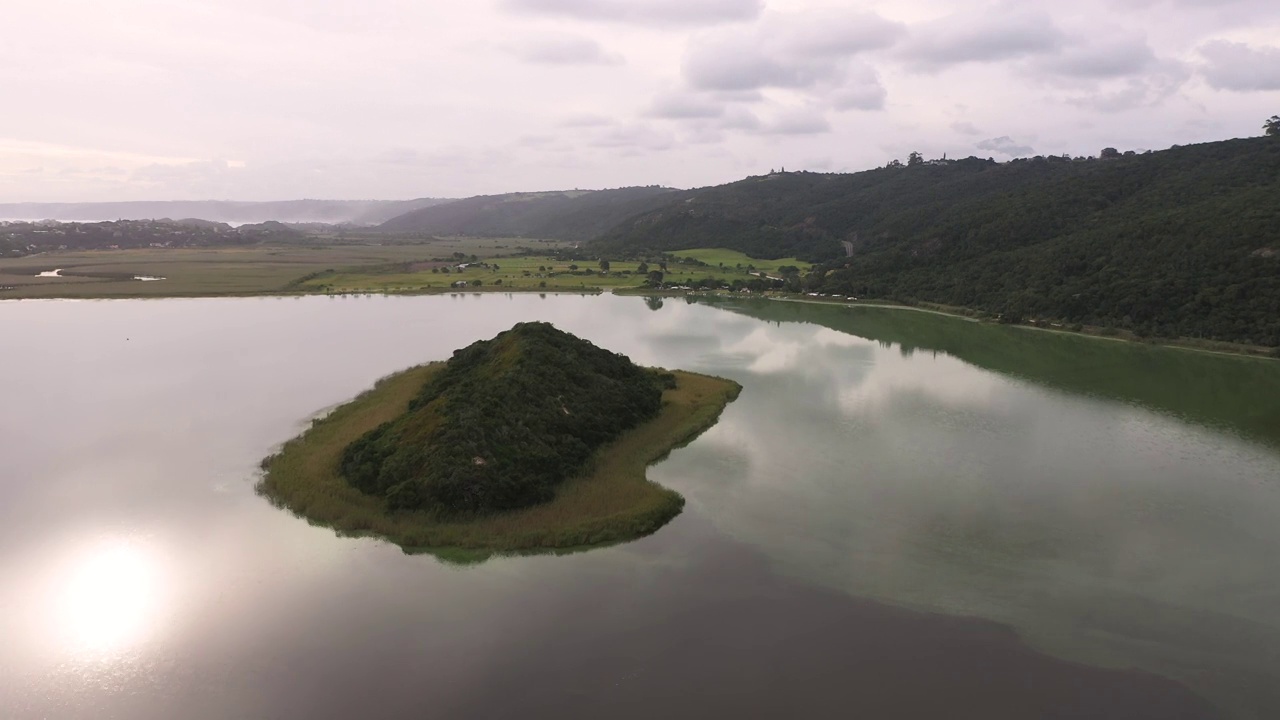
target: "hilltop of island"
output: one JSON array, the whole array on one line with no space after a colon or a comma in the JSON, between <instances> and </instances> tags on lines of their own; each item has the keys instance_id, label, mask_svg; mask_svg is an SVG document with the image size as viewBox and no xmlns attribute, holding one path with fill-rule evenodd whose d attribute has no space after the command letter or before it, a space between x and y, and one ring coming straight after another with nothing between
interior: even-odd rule
<instances>
[{"instance_id":1,"label":"hilltop of island","mask_svg":"<svg viewBox=\"0 0 1280 720\"><path fill-rule=\"evenodd\" d=\"M709 428L741 389L735 382L690 373L641 368L628 359L542 322L528 322L455 352L447 362L415 367L381 381L374 389L325 417L262 464L265 471L260 490L278 504L344 533L380 535L411 551L460 548L490 551L531 551L583 547L631 540L654 531L681 512L683 497L644 479L645 467Z\"/></svg>"}]
</instances>

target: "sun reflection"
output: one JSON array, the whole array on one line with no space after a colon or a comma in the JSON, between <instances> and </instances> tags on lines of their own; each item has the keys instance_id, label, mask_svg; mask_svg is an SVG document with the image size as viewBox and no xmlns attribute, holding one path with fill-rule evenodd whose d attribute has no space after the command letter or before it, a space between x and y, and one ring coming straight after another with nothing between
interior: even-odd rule
<instances>
[{"instance_id":1,"label":"sun reflection","mask_svg":"<svg viewBox=\"0 0 1280 720\"><path fill-rule=\"evenodd\" d=\"M76 556L66 569L56 597L57 619L66 647L78 655L107 656L126 651L148 640L156 630L157 616L163 608L161 567L156 552L145 544L133 539L112 538L98 541Z\"/></svg>"}]
</instances>

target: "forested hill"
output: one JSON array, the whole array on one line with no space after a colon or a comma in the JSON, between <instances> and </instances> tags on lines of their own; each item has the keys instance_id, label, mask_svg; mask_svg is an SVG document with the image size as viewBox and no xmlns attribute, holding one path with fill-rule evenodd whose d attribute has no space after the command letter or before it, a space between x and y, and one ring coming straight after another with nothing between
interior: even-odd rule
<instances>
[{"instance_id":1,"label":"forested hill","mask_svg":"<svg viewBox=\"0 0 1280 720\"><path fill-rule=\"evenodd\" d=\"M668 204L676 192L668 188L650 186L591 191L538 192L474 197L409 212L383 223L378 229L390 232L429 235L463 235L485 237L524 237L582 242L598 237L627 218Z\"/></svg>"},{"instance_id":2,"label":"forested hill","mask_svg":"<svg viewBox=\"0 0 1280 720\"><path fill-rule=\"evenodd\" d=\"M849 175L798 173L773 174L692 193L677 203L632 218L592 245L600 253L617 255L698 247L727 247L762 258L792 256L826 263L826 269L806 280L806 289L867 297L934 302L987 310L1013 320L1034 317L1128 329L1143 334L1280 345L1280 137L1263 137L1181 147L1159 152L1093 160L1041 158L998 164L977 158L880 169Z\"/></svg>"},{"instance_id":3,"label":"forested hill","mask_svg":"<svg viewBox=\"0 0 1280 720\"><path fill-rule=\"evenodd\" d=\"M452 515L511 510L552 499L556 485L580 471L596 449L659 412L663 388L671 377L637 367L626 357L598 347L546 323L528 322L458 351L410 404L406 413L363 436L345 449L340 467L345 479L362 492L384 498L391 509L425 509Z\"/></svg>"},{"instance_id":4,"label":"forested hill","mask_svg":"<svg viewBox=\"0 0 1280 720\"><path fill-rule=\"evenodd\" d=\"M49 221L36 223L0 221L0 258L15 257L45 252L142 248L181 248L239 246L266 243L298 242L305 239L305 235L281 223L269 222L233 227L226 224L194 219L164 220L128 220L94 223L62 223Z\"/></svg>"}]
</instances>

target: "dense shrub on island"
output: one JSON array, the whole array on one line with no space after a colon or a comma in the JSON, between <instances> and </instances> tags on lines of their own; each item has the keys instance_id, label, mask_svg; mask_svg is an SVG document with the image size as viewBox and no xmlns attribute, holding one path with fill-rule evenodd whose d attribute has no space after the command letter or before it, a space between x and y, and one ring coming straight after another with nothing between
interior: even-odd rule
<instances>
[{"instance_id":1,"label":"dense shrub on island","mask_svg":"<svg viewBox=\"0 0 1280 720\"><path fill-rule=\"evenodd\" d=\"M522 323L488 341L480 341L458 351L410 404L407 412L352 443L343 453L340 470L348 482L365 493L385 498L391 510L430 510L454 515L477 514L521 508L550 500L558 483L578 473L596 449L658 414L669 376L639 367L624 356L603 349L545 323Z\"/></svg>"}]
</instances>

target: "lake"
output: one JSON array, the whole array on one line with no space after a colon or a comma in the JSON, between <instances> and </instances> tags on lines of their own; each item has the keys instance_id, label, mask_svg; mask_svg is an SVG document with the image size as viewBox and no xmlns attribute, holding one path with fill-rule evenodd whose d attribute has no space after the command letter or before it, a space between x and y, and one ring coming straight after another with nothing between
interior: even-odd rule
<instances>
[{"instance_id":1,"label":"lake","mask_svg":"<svg viewBox=\"0 0 1280 720\"><path fill-rule=\"evenodd\" d=\"M745 300L466 294L450 296L2 302L0 321L0 717L13 718L651 717L656 716L1265 718L1280 711L1280 363L987 325L911 311ZM400 368L432 360L526 320L544 320L640 362L730 377L745 388L714 428L649 471L650 477L687 497L686 511L658 533L633 543L564 556L506 557L463 566L366 538L342 538L275 508L254 493L258 462L317 415Z\"/></svg>"}]
</instances>

